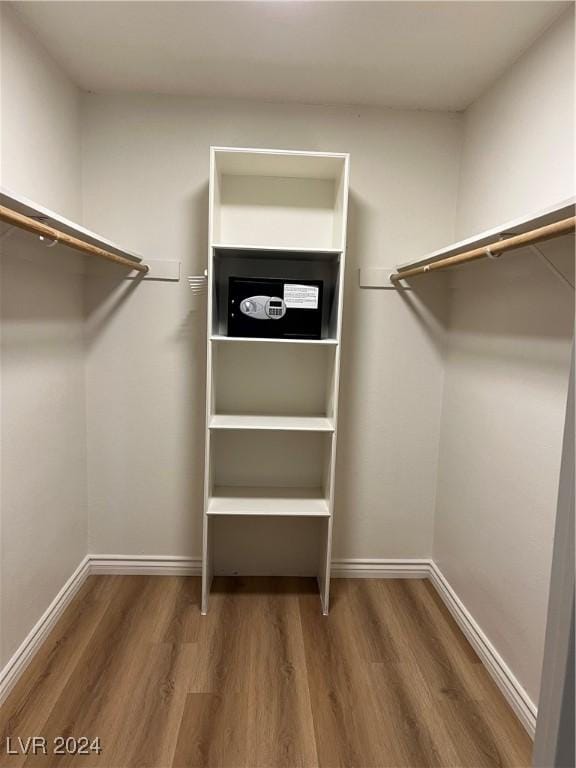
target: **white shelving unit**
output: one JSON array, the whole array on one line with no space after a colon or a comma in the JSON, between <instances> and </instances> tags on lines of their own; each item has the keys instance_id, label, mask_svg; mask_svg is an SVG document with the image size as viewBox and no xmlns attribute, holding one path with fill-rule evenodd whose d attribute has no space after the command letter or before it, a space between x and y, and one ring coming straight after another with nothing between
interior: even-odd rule
<instances>
[{"instance_id":1,"label":"white shelving unit","mask_svg":"<svg viewBox=\"0 0 576 768\"><path fill-rule=\"evenodd\" d=\"M211 148L208 277L208 333L205 482L203 534L202 614L207 612L217 544L213 518L229 516L318 518L322 541L317 570L323 614L328 613L336 447L342 313L342 288L344 281L349 155L345 154L226 148ZM322 339L314 340L233 337L227 335L227 285L230 276L323 280Z\"/></svg>"}]
</instances>

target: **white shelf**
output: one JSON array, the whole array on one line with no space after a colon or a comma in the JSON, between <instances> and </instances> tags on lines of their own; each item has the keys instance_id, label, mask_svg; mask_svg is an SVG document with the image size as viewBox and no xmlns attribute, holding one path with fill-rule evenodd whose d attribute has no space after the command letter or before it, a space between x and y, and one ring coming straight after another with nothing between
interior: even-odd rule
<instances>
[{"instance_id":1,"label":"white shelf","mask_svg":"<svg viewBox=\"0 0 576 768\"><path fill-rule=\"evenodd\" d=\"M242 415L213 415L209 422L209 429L236 430L261 430L284 431L311 431L334 432L334 423L332 419L326 417L286 416Z\"/></svg>"},{"instance_id":2,"label":"white shelf","mask_svg":"<svg viewBox=\"0 0 576 768\"><path fill-rule=\"evenodd\" d=\"M329 517L329 506L320 489L306 488L233 487L232 487L216 487L208 501L207 512L208 516L275 516L308 517Z\"/></svg>"},{"instance_id":3,"label":"white shelf","mask_svg":"<svg viewBox=\"0 0 576 768\"><path fill-rule=\"evenodd\" d=\"M294 344L310 344L334 346L338 345L338 340L329 338L323 339L295 339L264 337L235 337L216 334L210 335L210 340L216 342L254 342Z\"/></svg>"},{"instance_id":4,"label":"white shelf","mask_svg":"<svg viewBox=\"0 0 576 768\"><path fill-rule=\"evenodd\" d=\"M576 198L569 198L520 218L509 221L428 254L422 258L397 265L395 270L411 268L432 263L442 259L477 247L481 247L494 241L496 237L508 233L520 234L535 228L541 227L574 215Z\"/></svg>"},{"instance_id":5,"label":"white shelf","mask_svg":"<svg viewBox=\"0 0 576 768\"><path fill-rule=\"evenodd\" d=\"M47 225L79 238L91 244L138 263L142 261L141 257L121 247L107 239L91 231L32 201L5 188L0 188L0 204L26 216L37 219Z\"/></svg>"},{"instance_id":6,"label":"white shelf","mask_svg":"<svg viewBox=\"0 0 576 768\"><path fill-rule=\"evenodd\" d=\"M342 171L342 167L349 157L346 153L321 153L313 151L268 149L264 148L247 148L214 146L212 149L218 158L219 171L226 174L247 176L252 175L265 176L317 178L337 178Z\"/></svg>"},{"instance_id":7,"label":"white shelf","mask_svg":"<svg viewBox=\"0 0 576 768\"><path fill-rule=\"evenodd\" d=\"M272 256L276 253L280 256L285 258L291 254L296 254L299 256L304 256L308 255L314 258L323 258L321 257L334 258L343 253L342 249L336 248L300 247L293 247L281 245L232 244L226 243L214 243L210 246L215 250L236 251L261 252L268 257Z\"/></svg>"}]
</instances>

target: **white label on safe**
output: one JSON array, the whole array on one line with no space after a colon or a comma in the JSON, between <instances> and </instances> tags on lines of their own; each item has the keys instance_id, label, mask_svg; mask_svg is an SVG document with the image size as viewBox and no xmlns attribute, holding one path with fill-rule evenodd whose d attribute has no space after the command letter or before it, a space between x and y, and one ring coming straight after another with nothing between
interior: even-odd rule
<instances>
[{"instance_id":1,"label":"white label on safe","mask_svg":"<svg viewBox=\"0 0 576 768\"><path fill-rule=\"evenodd\" d=\"M319 290L318 286L314 286L295 284L284 284L284 300L286 308L314 309L318 309Z\"/></svg>"}]
</instances>

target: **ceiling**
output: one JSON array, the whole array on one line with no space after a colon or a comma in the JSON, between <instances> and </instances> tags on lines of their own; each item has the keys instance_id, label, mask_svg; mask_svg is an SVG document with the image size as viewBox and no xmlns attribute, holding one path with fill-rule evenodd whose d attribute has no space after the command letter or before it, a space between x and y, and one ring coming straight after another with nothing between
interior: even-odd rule
<instances>
[{"instance_id":1,"label":"ceiling","mask_svg":"<svg viewBox=\"0 0 576 768\"><path fill-rule=\"evenodd\" d=\"M372 105L414 109L461 110L471 103L572 3L566 2L307 2L292 0L277 2L159 2L15 2L18 12L78 85L88 91L145 92L302 103Z\"/></svg>"}]
</instances>

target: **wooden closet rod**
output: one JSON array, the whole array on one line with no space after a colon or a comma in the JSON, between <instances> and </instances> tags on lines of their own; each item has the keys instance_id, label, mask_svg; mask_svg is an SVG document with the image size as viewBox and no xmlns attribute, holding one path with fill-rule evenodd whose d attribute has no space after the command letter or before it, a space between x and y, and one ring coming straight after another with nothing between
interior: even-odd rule
<instances>
[{"instance_id":1,"label":"wooden closet rod","mask_svg":"<svg viewBox=\"0 0 576 768\"><path fill-rule=\"evenodd\" d=\"M459 254L441 259L421 266L400 268L390 276L390 280L394 282L399 280L417 276L433 271L446 269L464 263L482 258L498 256L507 251L519 248L564 235L575 231L576 217L572 217L517 235L512 236Z\"/></svg>"},{"instance_id":2,"label":"wooden closet rod","mask_svg":"<svg viewBox=\"0 0 576 768\"><path fill-rule=\"evenodd\" d=\"M53 228L39 221L0 205L0 220L27 231L57 242L61 244L90 255L110 261L145 274L150 270L148 266L113 253L61 231Z\"/></svg>"}]
</instances>

